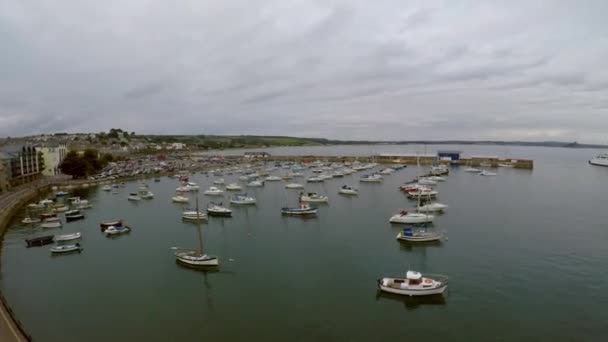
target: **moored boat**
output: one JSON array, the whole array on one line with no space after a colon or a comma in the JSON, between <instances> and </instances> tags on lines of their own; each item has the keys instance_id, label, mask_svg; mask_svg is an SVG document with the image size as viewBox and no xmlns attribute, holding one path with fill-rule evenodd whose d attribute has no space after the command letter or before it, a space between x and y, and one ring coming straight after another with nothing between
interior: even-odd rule
<instances>
[{"instance_id":1,"label":"moored boat","mask_svg":"<svg viewBox=\"0 0 608 342\"><path fill-rule=\"evenodd\" d=\"M30 224L37 223L41 222L41 219L38 218L26 217L21 221L21 223L26 224Z\"/></svg>"},{"instance_id":2,"label":"moored boat","mask_svg":"<svg viewBox=\"0 0 608 342\"><path fill-rule=\"evenodd\" d=\"M326 203L328 202L328 198L327 196L323 196L313 192L307 194L303 193L300 193L300 195L299 199L301 202L320 203Z\"/></svg>"},{"instance_id":3,"label":"moored boat","mask_svg":"<svg viewBox=\"0 0 608 342\"><path fill-rule=\"evenodd\" d=\"M86 217L78 210L70 210L65 213L65 217L67 222L75 221L78 220L83 219Z\"/></svg>"},{"instance_id":4,"label":"moored boat","mask_svg":"<svg viewBox=\"0 0 608 342\"><path fill-rule=\"evenodd\" d=\"M180 194L176 194L176 195L172 197L172 201L176 203L189 203L189 198L184 196Z\"/></svg>"},{"instance_id":5,"label":"moored boat","mask_svg":"<svg viewBox=\"0 0 608 342\"><path fill-rule=\"evenodd\" d=\"M283 207L280 212L284 215L306 216L310 216L318 214L317 213L317 208L315 207L311 207L308 203L302 202L299 207L293 208L295 207Z\"/></svg>"},{"instance_id":6,"label":"moored boat","mask_svg":"<svg viewBox=\"0 0 608 342\"><path fill-rule=\"evenodd\" d=\"M67 253L76 251L80 252L82 249L79 243L78 243L71 245L67 245L55 246L51 248L50 249L51 253L59 254L62 253Z\"/></svg>"},{"instance_id":7,"label":"moored boat","mask_svg":"<svg viewBox=\"0 0 608 342\"><path fill-rule=\"evenodd\" d=\"M188 209L182 212L182 218L186 220L194 220L194 221L198 220L202 221L207 220L207 216L205 213L198 211L194 209Z\"/></svg>"},{"instance_id":8,"label":"moored boat","mask_svg":"<svg viewBox=\"0 0 608 342\"><path fill-rule=\"evenodd\" d=\"M236 194L231 198L230 203L233 204L245 205L252 204L256 204L256 199L246 195L248 194Z\"/></svg>"},{"instance_id":9,"label":"moored boat","mask_svg":"<svg viewBox=\"0 0 608 342\"><path fill-rule=\"evenodd\" d=\"M104 231L105 234L108 235L116 235L130 232L131 228L127 226L108 226Z\"/></svg>"},{"instance_id":10,"label":"moored boat","mask_svg":"<svg viewBox=\"0 0 608 342\"><path fill-rule=\"evenodd\" d=\"M53 243L53 235L48 235L46 236L42 236L34 238L29 239L25 239L28 248L31 247L37 246L41 246Z\"/></svg>"},{"instance_id":11,"label":"moored boat","mask_svg":"<svg viewBox=\"0 0 608 342\"><path fill-rule=\"evenodd\" d=\"M427 275L427 277L422 276L421 273L414 271L407 271L405 278L397 278L387 277L378 279L377 283L380 290L391 293L410 296L420 296L442 294L447 288L447 277L439 275Z\"/></svg>"},{"instance_id":12,"label":"moored boat","mask_svg":"<svg viewBox=\"0 0 608 342\"><path fill-rule=\"evenodd\" d=\"M215 203L211 202L209 206L208 204L207 210L207 214L210 216L214 216L229 217L232 215L232 210L228 208L222 206L222 203Z\"/></svg>"},{"instance_id":13,"label":"moored boat","mask_svg":"<svg viewBox=\"0 0 608 342\"><path fill-rule=\"evenodd\" d=\"M393 215L389 220L390 223L409 224L415 224L428 223L433 222L435 216L426 214L409 212L403 209L399 214Z\"/></svg>"},{"instance_id":14,"label":"moored boat","mask_svg":"<svg viewBox=\"0 0 608 342\"><path fill-rule=\"evenodd\" d=\"M226 190L231 191L238 191L242 190L242 187L239 185L235 183L231 183L231 184L226 185Z\"/></svg>"},{"instance_id":15,"label":"moored boat","mask_svg":"<svg viewBox=\"0 0 608 342\"><path fill-rule=\"evenodd\" d=\"M246 184L247 187L263 187L265 182L257 180L253 180Z\"/></svg>"},{"instance_id":16,"label":"moored boat","mask_svg":"<svg viewBox=\"0 0 608 342\"><path fill-rule=\"evenodd\" d=\"M102 231L103 231L111 226L121 226L123 225L123 221L120 219L116 219L112 220L109 220L101 222L100 223L100 227Z\"/></svg>"},{"instance_id":17,"label":"moored boat","mask_svg":"<svg viewBox=\"0 0 608 342\"><path fill-rule=\"evenodd\" d=\"M408 227L401 230L398 234L396 238L401 241L416 242L425 242L438 241L443 238L443 234L439 232L432 231L425 228L418 228Z\"/></svg>"},{"instance_id":18,"label":"moored boat","mask_svg":"<svg viewBox=\"0 0 608 342\"><path fill-rule=\"evenodd\" d=\"M488 170L482 170L483 171L479 172L479 175L484 176L496 176L497 174L497 173L486 171Z\"/></svg>"},{"instance_id":19,"label":"moored boat","mask_svg":"<svg viewBox=\"0 0 608 342\"><path fill-rule=\"evenodd\" d=\"M603 166L608 167L608 153L602 153L597 156L589 160L589 164L599 166Z\"/></svg>"},{"instance_id":20,"label":"moored boat","mask_svg":"<svg viewBox=\"0 0 608 342\"><path fill-rule=\"evenodd\" d=\"M383 181L383 177L381 175L377 174L372 174L370 175L364 175L360 178L360 182L381 182Z\"/></svg>"},{"instance_id":21,"label":"moored boat","mask_svg":"<svg viewBox=\"0 0 608 342\"><path fill-rule=\"evenodd\" d=\"M339 189L339 193L341 194L348 195L358 195L359 190L355 187L346 185L344 185Z\"/></svg>"},{"instance_id":22,"label":"moored boat","mask_svg":"<svg viewBox=\"0 0 608 342\"><path fill-rule=\"evenodd\" d=\"M54 236L54 240L57 241L67 241L79 239L81 238L81 234L80 232L76 232L76 233L67 234L57 235Z\"/></svg>"},{"instance_id":23,"label":"moored boat","mask_svg":"<svg viewBox=\"0 0 608 342\"><path fill-rule=\"evenodd\" d=\"M285 185L285 188L290 189L302 189L305 187L301 184L297 183L290 183Z\"/></svg>"},{"instance_id":24,"label":"moored boat","mask_svg":"<svg viewBox=\"0 0 608 342\"><path fill-rule=\"evenodd\" d=\"M176 261L187 265L194 266L215 266L219 265L219 261L217 257L209 255L202 253L198 250L182 250L175 252Z\"/></svg>"},{"instance_id":25,"label":"moored boat","mask_svg":"<svg viewBox=\"0 0 608 342\"><path fill-rule=\"evenodd\" d=\"M130 201L140 201L141 199L141 197L136 193L130 193L127 198Z\"/></svg>"},{"instance_id":26,"label":"moored boat","mask_svg":"<svg viewBox=\"0 0 608 342\"><path fill-rule=\"evenodd\" d=\"M223 195L224 191L216 187L211 187L203 193L205 194L203 195L212 196L219 196Z\"/></svg>"}]
</instances>

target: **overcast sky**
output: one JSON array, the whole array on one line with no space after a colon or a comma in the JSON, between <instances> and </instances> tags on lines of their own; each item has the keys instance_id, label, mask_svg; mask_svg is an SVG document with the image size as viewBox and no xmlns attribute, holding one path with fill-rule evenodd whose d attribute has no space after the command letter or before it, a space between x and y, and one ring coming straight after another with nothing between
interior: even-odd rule
<instances>
[{"instance_id":1,"label":"overcast sky","mask_svg":"<svg viewBox=\"0 0 608 342\"><path fill-rule=\"evenodd\" d=\"M355 139L418 139L577 140L581 142L608 143L608 1L490 1L318 0L215 1L73 0L0 0L0 136L55 132L97 132L115 127L143 133L197 134L263 134Z\"/></svg>"}]
</instances>

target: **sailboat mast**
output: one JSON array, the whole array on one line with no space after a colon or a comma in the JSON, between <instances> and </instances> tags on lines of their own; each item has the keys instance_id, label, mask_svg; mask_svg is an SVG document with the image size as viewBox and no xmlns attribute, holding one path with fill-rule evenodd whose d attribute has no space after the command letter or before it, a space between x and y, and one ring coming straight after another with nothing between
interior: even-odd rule
<instances>
[{"instance_id":1,"label":"sailboat mast","mask_svg":"<svg viewBox=\"0 0 608 342\"><path fill-rule=\"evenodd\" d=\"M203 251L203 248L202 235L200 223L201 219L200 217L199 200L197 195L196 200L196 207L197 227L199 242L199 251L202 255Z\"/></svg>"}]
</instances>

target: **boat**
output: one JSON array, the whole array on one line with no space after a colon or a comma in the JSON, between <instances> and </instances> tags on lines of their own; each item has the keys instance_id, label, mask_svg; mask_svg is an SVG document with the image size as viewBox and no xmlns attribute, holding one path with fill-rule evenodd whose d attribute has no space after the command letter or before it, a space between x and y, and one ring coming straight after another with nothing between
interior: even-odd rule
<instances>
[{"instance_id":1,"label":"boat","mask_svg":"<svg viewBox=\"0 0 608 342\"><path fill-rule=\"evenodd\" d=\"M389 220L390 223L409 224L417 224L428 223L433 222L435 216L431 215L413 212L409 212L403 209L399 214L393 215Z\"/></svg>"},{"instance_id":2,"label":"boat","mask_svg":"<svg viewBox=\"0 0 608 342\"><path fill-rule=\"evenodd\" d=\"M41 222L41 219L38 218L26 217L21 221L21 223L26 224L30 224L37 223Z\"/></svg>"},{"instance_id":3,"label":"boat","mask_svg":"<svg viewBox=\"0 0 608 342\"><path fill-rule=\"evenodd\" d=\"M205 213L198 211L195 209L188 209L182 212L182 219L187 220L199 220L204 221L202 220L207 220L207 216Z\"/></svg>"},{"instance_id":4,"label":"boat","mask_svg":"<svg viewBox=\"0 0 608 342\"><path fill-rule=\"evenodd\" d=\"M436 185L437 183L437 181L432 180L428 178L422 177L418 179L418 184L423 185Z\"/></svg>"},{"instance_id":5,"label":"boat","mask_svg":"<svg viewBox=\"0 0 608 342\"><path fill-rule=\"evenodd\" d=\"M65 213L65 217L67 222L75 221L78 220L83 219L86 217L78 210L70 210Z\"/></svg>"},{"instance_id":6,"label":"boat","mask_svg":"<svg viewBox=\"0 0 608 342\"><path fill-rule=\"evenodd\" d=\"M189 203L189 198L182 195L178 193L176 195L172 197L172 201L176 203Z\"/></svg>"},{"instance_id":7,"label":"boat","mask_svg":"<svg viewBox=\"0 0 608 342\"><path fill-rule=\"evenodd\" d=\"M46 212L48 213L43 213L39 215L41 220L44 220L50 218L57 218L57 214L53 212Z\"/></svg>"},{"instance_id":8,"label":"boat","mask_svg":"<svg viewBox=\"0 0 608 342\"><path fill-rule=\"evenodd\" d=\"M391 168L385 168L381 170L377 173L384 175L389 175L395 172L395 170Z\"/></svg>"},{"instance_id":9,"label":"boat","mask_svg":"<svg viewBox=\"0 0 608 342\"><path fill-rule=\"evenodd\" d=\"M203 252L202 231L200 224L200 215L199 202L197 197L196 202L196 207L192 213L196 214L199 218L195 219L197 223L198 227L199 247L198 249L192 249L174 248L178 250L174 253L177 262L189 266L201 267L210 266L215 266L219 265L219 259L215 256L208 255Z\"/></svg>"},{"instance_id":10,"label":"boat","mask_svg":"<svg viewBox=\"0 0 608 342\"><path fill-rule=\"evenodd\" d=\"M468 167L464 169L464 172L477 173L481 172L482 170L478 168L472 167Z\"/></svg>"},{"instance_id":11,"label":"boat","mask_svg":"<svg viewBox=\"0 0 608 342\"><path fill-rule=\"evenodd\" d=\"M210 216L215 216L230 217L232 214L232 210L228 208L222 206L222 203L215 203L211 202L207 207L207 214Z\"/></svg>"},{"instance_id":12,"label":"boat","mask_svg":"<svg viewBox=\"0 0 608 342\"><path fill-rule=\"evenodd\" d=\"M488 162L481 162L479 165L482 167L492 167L492 164Z\"/></svg>"},{"instance_id":13,"label":"boat","mask_svg":"<svg viewBox=\"0 0 608 342\"><path fill-rule=\"evenodd\" d=\"M345 173L343 172L334 172L331 176L334 178L343 178L345 175Z\"/></svg>"},{"instance_id":14,"label":"boat","mask_svg":"<svg viewBox=\"0 0 608 342\"><path fill-rule=\"evenodd\" d=\"M53 235L49 235L45 236L42 236L34 238L29 239L25 239L28 248L30 247L41 246L53 243Z\"/></svg>"},{"instance_id":15,"label":"boat","mask_svg":"<svg viewBox=\"0 0 608 342\"><path fill-rule=\"evenodd\" d=\"M77 206L85 206L89 205L89 201L84 199L82 199L79 197L70 197L72 198L68 198L68 199L72 205Z\"/></svg>"},{"instance_id":16,"label":"boat","mask_svg":"<svg viewBox=\"0 0 608 342\"><path fill-rule=\"evenodd\" d=\"M123 221L119 219L114 219L116 220L109 220L101 222L100 223L100 227L102 231L103 231L109 227L112 226L121 226L123 225Z\"/></svg>"},{"instance_id":17,"label":"boat","mask_svg":"<svg viewBox=\"0 0 608 342\"><path fill-rule=\"evenodd\" d=\"M65 206L66 205L62 205L60 206L56 206L53 208L53 212L54 211L58 213L65 212L69 210L69 207Z\"/></svg>"},{"instance_id":18,"label":"boat","mask_svg":"<svg viewBox=\"0 0 608 342\"><path fill-rule=\"evenodd\" d=\"M111 191L112 189L113 188L109 185L106 185L102 187L102 190L105 191Z\"/></svg>"},{"instance_id":19,"label":"boat","mask_svg":"<svg viewBox=\"0 0 608 342\"><path fill-rule=\"evenodd\" d=\"M219 196L223 195L224 191L215 187L211 187L203 193L205 194L203 195L214 196Z\"/></svg>"},{"instance_id":20,"label":"boat","mask_svg":"<svg viewBox=\"0 0 608 342\"><path fill-rule=\"evenodd\" d=\"M35 209L41 209L45 208L45 205L40 203L32 203L28 205L28 208Z\"/></svg>"},{"instance_id":21,"label":"boat","mask_svg":"<svg viewBox=\"0 0 608 342\"><path fill-rule=\"evenodd\" d=\"M320 174L319 176L318 174L318 178L323 179L323 180L332 179L333 177L332 175L328 174Z\"/></svg>"},{"instance_id":22,"label":"boat","mask_svg":"<svg viewBox=\"0 0 608 342\"><path fill-rule=\"evenodd\" d=\"M339 189L339 193L341 194L348 195L358 195L359 190L355 187L346 185L344 185Z\"/></svg>"},{"instance_id":23,"label":"boat","mask_svg":"<svg viewBox=\"0 0 608 342\"><path fill-rule=\"evenodd\" d=\"M447 180L447 178L442 176L429 176L425 178L436 182L442 182Z\"/></svg>"},{"instance_id":24,"label":"boat","mask_svg":"<svg viewBox=\"0 0 608 342\"><path fill-rule=\"evenodd\" d=\"M51 248L50 249L51 253L59 254L60 253L67 253L76 251L80 252L82 249L79 243L78 243L71 245L67 245L55 246Z\"/></svg>"},{"instance_id":25,"label":"boat","mask_svg":"<svg viewBox=\"0 0 608 342\"><path fill-rule=\"evenodd\" d=\"M448 208L448 206L444 204L436 202L429 202L419 206L417 210L420 212L440 212Z\"/></svg>"},{"instance_id":26,"label":"boat","mask_svg":"<svg viewBox=\"0 0 608 342\"><path fill-rule=\"evenodd\" d=\"M408 198L413 199L417 198L417 197L421 196L429 198L433 198L437 196L438 192L433 190L429 190L422 189L406 192Z\"/></svg>"},{"instance_id":27,"label":"boat","mask_svg":"<svg viewBox=\"0 0 608 342\"><path fill-rule=\"evenodd\" d=\"M52 201L54 200L48 199L44 199L40 201L39 200L39 204L41 204L45 206L50 205L51 205L56 202Z\"/></svg>"},{"instance_id":28,"label":"boat","mask_svg":"<svg viewBox=\"0 0 608 342\"><path fill-rule=\"evenodd\" d=\"M67 241L79 239L81 238L81 234L80 232L76 232L76 233L67 234L59 235L55 235L54 238L55 241Z\"/></svg>"},{"instance_id":29,"label":"boat","mask_svg":"<svg viewBox=\"0 0 608 342\"><path fill-rule=\"evenodd\" d=\"M246 195L248 194L236 194L231 198L230 203L233 204L239 204L243 205L252 204L256 204L256 199Z\"/></svg>"},{"instance_id":30,"label":"boat","mask_svg":"<svg viewBox=\"0 0 608 342\"><path fill-rule=\"evenodd\" d=\"M499 168L500 167L509 168L514 168L515 166L514 164L510 163L498 163Z\"/></svg>"},{"instance_id":31,"label":"boat","mask_svg":"<svg viewBox=\"0 0 608 342\"><path fill-rule=\"evenodd\" d=\"M253 180L245 185L248 187L262 187L264 186L264 182L263 181Z\"/></svg>"},{"instance_id":32,"label":"boat","mask_svg":"<svg viewBox=\"0 0 608 342\"><path fill-rule=\"evenodd\" d=\"M427 228L418 228L408 227L401 230L398 234L396 238L401 241L416 242L425 242L438 241L443 238L443 234L441 233L426 229Z\"/></svg>"},{"instance_id":33,"label":"boat","mask_svg":"<svg viewBox=\"0 0 608 342\"><path fill-rule=\"evenodd\" d=\"M497 174L498 173L491 172L484 170L482 170L479 174L479 175L484 176L496 176Z\"/></svg>"},{"instance_id":34,"label":"boat","mask_svg":"<svg viewBox=\"0 0 608 342\"><path fill-rule=\"evenodd\" d=\"M221 179L214 180L213 183L214 184L219 185L223 185L225 182L223 178L219 178Z\"/></svg>"},{"instance_id":35,"label":"boat","mask_svg":"<svg viewBox=\"0 0 608 342\"><path fill-rule=\"evenodd\" d=\"M269 176L265 178L265 181L281 181L282 179L281 177L277 176Z\"/></svg>"},{"instance_id":36,"label":"boat","mask_svg":"<svg viewBox=\"0 0 608 342\"><path fill-rule=\"evenodd\" d=\"M161 179L157 177L158 178L154 178L154 182L160 182L161 180Z\"/></svg>"},{"instance_id":37,"label":"boat","mask_svg":"<svg viewBox=\"0 0 608 342\"><path fill-rule=\"evenodd\" d=\"M239 176L238 179L242 181L246 181L249 180L249 177L245 175L241 175L243 176Z\"/></svg>"},{"instance_id":38,"label":"boat","mask_svg":"<svg viewBox=\"0 0 608 342\"><path fill-rule=\"evenodd\" d=\"M69 193L65 191L59 191L55 193L55 197L63 197L69 195Z\"/></svg>"},{"instance_id":39,"label":"boat","mask_svg":"<svg viewBox=\"0 0 608 342\"><path fill-rule=\"evenodd\" d=\"M108 226L104 231L104 232L107 236L110 235L116 235L130 232L130 227L126 226Z\"/></svg>"},{"instance_id":40,"label":"boat","mask_svg":"<svg viewBox=\"0 0 608 342\"><path fill-rule=\"evenodd\" d=\"M328 198L327 196L323 196L313 192L308 194L300 193L299 201L303 202L320 203L326 203L328 202Z\"/></svg>"},{"instance_id":41,"label":"boat","mask_svg":"<svg viewBox=\"0 0 608 342\"><path fill-rule=\"evenodd\" d=\"M440 165L432 165L431 167L430 174L440 176L449 174L449 170L447 166L443 164L438 164Z\"/></svg>"},{"instance_id":42,"label":"boat","mask_svg":"<svg viewBox=\"0 0 608 342\"><path fill-rule=\"evenodd\" d=\"M285 188L290 189L302 189L305 187L301 184L297 183L290 183L285 185Z\"/></svg>"},{"instance_id":43,"label":"boat","mask_svg":"<svg viewBox=\"0 0 608 342\"><path fill-rule=\"evenodd\" d=\"M226 190L231 191L238 191L242 190L242 187L239 185L235 183L231 183L226 186Z\"/></svg>"},{"instance_id":44,"label":"boat","mask_svg":"<svg viewBox=\"0 0 608 342\"><path fill-rule=\"evenodd\" d=\"M140 197L143 199L150 199L154 198L154 194L151 191L147 190L145 191L141 191L140 193Z\"/></svg>"},{"instance_id":45,"label":"boat","mask_svg":"<svg viewBox=\"0 0 608 342\"><path fill-rule=\"evenodd\" d=\"M283 207L280 212L284 215L306 216L316 215L317 213L317 208L315 207L311 207L308 203L304 202L301 202L300 207Z\"/></svg>"},{"instance_id":46,"label":"boat","mask_svg":"<svg viewBox=\"0 0 608 342\"><path fill-rule=\"evenodd\" d=\"M136 193L130 193L127 198L128 200L133 201L140 201L141 199L141 197Z\"/></svg>"},{"instance_id":47,"label":"boat","mask_svg":"<svg viewBox=\"0 0 608 342\"><path fill-rule=\"evenodd\" d=\"M52 221L43 220L43 221L40 226L42 228L58 228L62 227L62 224L60 220L58 219L56 220L50 220Z\"/></svg>"},{"instance_id":48,"label":"boat","mask_svg":"<svg viewBox=\"0 0 608 342\"><path fill-rule=\"evenodd\" d=\"M323 182L324 180L323 178L317 177L309 177L306 181L309 183L319 182Z\"/></svg>"},{"instance_id":49,"label":"boat","mask_svg":"<svg viewBox=\"0 0 608 342\"><path fill-rule=\"evenodd\" d=\"M447 277L439 275L428 275L428 277L424 277L421 273L414 271L407 271L405 278L396 278L388 277L382 278L377 280L378 288L382 291L401 295L414 296L419 296L441 294L447 289ZM429 278L431 276L434 278Z\"/></svg>"},{"instance_id":50,"label":"boat","mask_svg":"<svg viewBox=\"0 0 608 342\"><path fill-rule=\"evenodd\" d=\"M591 165L602 166L608 166L608 153L602 153L600 154L588 161L588 163Z\"/></svg>"},{"instance_id":51,"label":"boat","mask_svg":"<svg viewBox=\"0 0 608 342\"><path fill-rule=\"evenodd\" d=\"M383 181L383 177L381 175L377 174L373 174L371 175L364 175L360 178L360 182L381 182Z\"/></svg>"}]
</instances>

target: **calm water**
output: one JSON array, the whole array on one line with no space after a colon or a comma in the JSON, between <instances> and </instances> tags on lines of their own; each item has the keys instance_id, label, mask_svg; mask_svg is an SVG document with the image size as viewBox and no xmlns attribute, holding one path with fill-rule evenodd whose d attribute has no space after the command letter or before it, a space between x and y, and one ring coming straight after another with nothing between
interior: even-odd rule
<instances>
[{"instance_id":1,"label":"calm water","mask_svg":"<svg viewBox=\"0 0 608 342\"><path fill-rule=\"evenodd\" d=\"M203 273L177 266L171 246L196 247L197 241L196 225L181 222L181 207L169 201L178 182L164 177L160 183L148 182L157 198L136 204L127 201L126 194L139 186L132 182L117 195L93 189L88 198L95 207L87 211L87 220L70 223L53 233L83 232L83 254L50 257L49 246L25 249L23 239L42 232L16 225L6 234L2 248L2 290L22 323L37 341L168 341L237 340L361 341L415 338L434 340L604 340L608 334L608 273L608 200L608 168L591 167L585 162L598 151L510 147L509 157L528 157L536 159L535 170L498 169L498 177L481 177L453 168L447 181L439 185L440 201L451 206L437 221L434 228L446 231L450 239L439 246L402 245L394 239L400 228L388 224L389 216L412 205L396 187L418 173L414 166L385 177L384 184L361 184L359 197L338 196L337 188L346 183L358 185L358 175L305 186L309 190L328 194L331 204L320 207L318 218L305 220L280 216L279 210L285 203L296 204L298 190L285 190L282 182L267 182L264 188L247 190L259 200L256 207L236 207L232 218L211 218L203 227L206 251L221 257L219 273ZM403 274L408 267L425 272L449 275L450 289L444 299L414 300L377 294L375 281L379 276ZM131 234L109 240L99 232L98 221L121 216L134 228ZM337 154L380 152L424 152L424 148L337 147ZM502 147L462 147L471 154L506 154ZM205 190L214 178L197 175L191 178ZM224 176L227 182L236 181L236 176ZM210 201L200 193L203 206ZM318 154L327 152L328 148L319 148ZM307 148L302 154L316 153Z\"/></svg>"}]
</instances>

